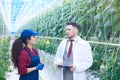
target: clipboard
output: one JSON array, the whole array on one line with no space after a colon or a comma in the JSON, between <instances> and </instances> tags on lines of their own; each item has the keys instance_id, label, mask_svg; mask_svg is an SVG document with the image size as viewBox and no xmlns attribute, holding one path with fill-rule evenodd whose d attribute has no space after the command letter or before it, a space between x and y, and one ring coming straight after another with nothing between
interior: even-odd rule
<instances>
[{"instance_id":1,"label":"clipboard","mask_svg":"<svg viewBox=\"0 0 120 80\"><path fill-rule=\"evenodd\" d=\"M73 67L69 65L68 66L66 65L58 65L58 67L69 68Z\"/></svg>"}]
</instances>

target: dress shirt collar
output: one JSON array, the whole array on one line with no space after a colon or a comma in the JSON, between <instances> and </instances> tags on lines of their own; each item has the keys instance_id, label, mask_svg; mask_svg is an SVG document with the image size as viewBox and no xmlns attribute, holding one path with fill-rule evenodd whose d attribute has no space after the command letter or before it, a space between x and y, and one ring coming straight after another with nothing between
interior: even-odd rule
<instances>
[{"instance_id":1,"label":"dress shirt collar","mask_svg":"<svg viewBox=\"0 0 120 80\"><path fill-rule=\"evenodd\" d=\"M80 44L84 44L84 40L82 39L78 36L74 38L74 40L75 42Z\"/></svg>"},{"instance_id":2,"label":"dress shirt collar","mask_svg":"<svg viewBox=\"0 0 120 80\"><path fill-rule=\"evenodd\" d=\"M85 41L78 36L77 35L74 39L74 42L79 43L81 45L85 43ZM69 38L66 40L69 41Z\"/></svg>"}]
</instances>

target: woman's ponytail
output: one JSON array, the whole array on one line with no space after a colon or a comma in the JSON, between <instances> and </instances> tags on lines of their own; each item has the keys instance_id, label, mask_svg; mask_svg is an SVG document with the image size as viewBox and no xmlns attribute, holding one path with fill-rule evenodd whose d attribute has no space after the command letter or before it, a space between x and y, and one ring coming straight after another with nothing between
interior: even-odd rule
<instances>
[{"instance_id":1,"label":"woman's ponytail","mask_svg":"<svg viewBox=\"0 0 120 80\"><path fill-rule=\"evenodd\" d=\"M20 51L21 51L23 47L23 43L21 39L19 38L15 40L12 46L11 51L11 59L14 65L14 67L17 67L18 65L18 57L20 53Z\"/></svg>"}]
</instances>

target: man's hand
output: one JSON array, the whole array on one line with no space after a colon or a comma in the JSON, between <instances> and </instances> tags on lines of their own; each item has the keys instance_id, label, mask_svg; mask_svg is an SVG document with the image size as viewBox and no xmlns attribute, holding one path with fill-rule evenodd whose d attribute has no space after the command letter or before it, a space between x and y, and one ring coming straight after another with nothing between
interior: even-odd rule
<instances>
[{"instance_id":1,"label":"man's hand","mask_svg":"<svg viewBox=\"0 0 120 80\"><path fill-rule=\"evenodd\" d=\"M62 68L62 63L59 63L57 66L58 69Z\"/></svg>"},{"instance_id":2,"label":"man's hand","mask_svg":"<svg viewBox=\"0 0 120 80\"><path fill-rule=\"evenodd\" d=\"M75 71L76 70L76 66L75 65L71 65L70 70L71 71Z\"/></svg>"}]
</instances>

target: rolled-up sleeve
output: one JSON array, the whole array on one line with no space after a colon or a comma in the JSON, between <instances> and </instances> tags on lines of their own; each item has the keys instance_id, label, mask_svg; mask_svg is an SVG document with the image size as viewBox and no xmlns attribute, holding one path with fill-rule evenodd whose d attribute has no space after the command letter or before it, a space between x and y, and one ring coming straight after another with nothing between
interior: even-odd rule
<instances>
[{"instance_id":1,"label":"rolled-up sleeve","mask_svg":"<svg viewBox=\"0 0 120 80\"><path fill-rule=\"evenodd\" d=\"M27 73L27 69L30 64L30 60L29 56L26 52L25 50L22 50L18 58L18 73L21 75L25 75Z\"/></svg>"}]
</instances>

